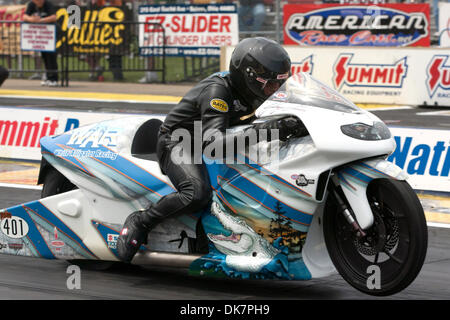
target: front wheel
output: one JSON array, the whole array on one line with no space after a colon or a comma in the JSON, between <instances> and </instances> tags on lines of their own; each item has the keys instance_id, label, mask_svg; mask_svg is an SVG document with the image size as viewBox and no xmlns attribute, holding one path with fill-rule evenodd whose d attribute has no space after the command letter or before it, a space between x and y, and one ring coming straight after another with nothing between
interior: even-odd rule
<instances>
[{"instance_id":1,"label":"front wheel","mask_svg":"<svg viewBox=\"0 0 450 320\"><path fill-rule=\"evenodd\" d=\"M426 256L428 236L426 221L422 206L415 193L406 181L386 179L377 179L370 183L367 190L367 195L374 217L374 224L366 232L365 237L358 237L343 215L338 210L334 200L327 201L324 216L324 237L330 257L339 273L350 285L363 292L371 295L384 296L394 294L404 289L416 278L422 267Z\"/></svg>"}]
</instances>

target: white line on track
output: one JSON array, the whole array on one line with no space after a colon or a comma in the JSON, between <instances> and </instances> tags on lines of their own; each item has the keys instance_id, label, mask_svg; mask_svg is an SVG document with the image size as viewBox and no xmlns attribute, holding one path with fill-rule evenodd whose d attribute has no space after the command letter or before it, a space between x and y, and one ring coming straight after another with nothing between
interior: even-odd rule
<instances>
[{"instance_id":1,"label":"white line on track","mask_svg":"<svg viewBox=\"0 0 450 320\"><path fill-rule=\"evenodd\" d=\"M431 111L419 112L415 114L417 115L421 115L428 116L432 115L437 116L450 116L450 110L442 110L440 111Z\"/></svg>"},{"instance_id":2,"label":"white line on track","mask_svg":"<svg viewBox=\"0 0 450 320\"><path fill-rule=\"evenodd\" d=\"M22 184L4 183L0 183L0 187L16 188L23 189L40 190L42 190L42 186L38 185L30 185Z\"/></svg>"},{"instance_id":3,"label":"white line on track","mask_svg":"<svg viewBox=\"0 0 450 320\"><path fill-rule=\"evenodd\" d=\"M410 106L402 106L390 107L386 106L388 107L377 107L373 108L367 107L369 108L364 108L364 110L371 111L386 111L395 110L412 109L416 107Z\"/></svg>"}]
</instances>

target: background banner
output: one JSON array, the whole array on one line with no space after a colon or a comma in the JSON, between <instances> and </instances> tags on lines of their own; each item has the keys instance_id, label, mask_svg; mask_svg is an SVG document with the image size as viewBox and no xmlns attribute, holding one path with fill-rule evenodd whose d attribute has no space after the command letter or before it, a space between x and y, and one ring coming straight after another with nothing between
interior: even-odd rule
<instances>
[{"instance_id":1,"label":"background banner","mask_svg":"<svg viewBox=\"0 0 450 320\"><path fill-rule=\"evenodd\" d=\"M159 23L163 26L165 35L165 40L163 34L159 28L151 26L140 25L139 39L140 55L161 55L164 41L166 45L165 55L176 56L220 56L220 47L224 46L235 45L239 42L239 34L237 8L235 4L211 4L207 5L148 5L139 7L139 22L150 22Z\"/></svg>"},{"instance_id":2,"label":"background banner","mask_svg":"<svg viewBox=\"0 0 450 320\"><path fill-rule=\"evenodd\" d=\"M119 47L127 46L133 33L129 24L121 22L132 21L132 12L127 6L119 7L108 6L93 10L90 10L85 7L80 7L81 11L81 25L79 29L74 26L68 28L69 16L66 8L60 8L57 12L57 24L62 32L58 32L58 40L56 44L56 48L60 48L64 42L69 45L69 49L73 52L86 53L101 53L120 52Z\"/></svg>"},{"instance_id":3,"label":"background banner","mask_svg":"<svg viewBox=\"0 0 450 320\"><path fill-rule=\"evenodd\" d=\"M288 4L283 7L284 15L284 43L306 46L317 45L336 46L430 46L430 12L429 4L389 4L367 5L303 4Z\"/></svg>"},{"instance_id":4,"label":"background banner","mask_svg":"<svg viewBox=\"0 0 450 320\"><path fill-rule=\"evenodd\" d=\"M450 48L450 3L440 2L439 3L439 43L441 47L443 47Z\"/></svg>"},{"instance_id":5,"label":"background banner","mask_svg":"<svg viewBox=\"0 0 450 320\"><path fill-rule=\"evenodd\" d=\"M310 73L314 77L335 89L355 103L374 103L404 105L436 105L450 107L450 53L448 49L434 48L393 48L329 47L314 47L284 46L292 60L292 73L301 71ZM223 50L221 65L225 71L228 67L233 47L228 47Z\"/></svg>"},{"instance_id":6,"label":"background banner","mask_svg":"<svg viewBox=\"0 0 450 320\"><path fill-rule=\"evenodd\" d=\"M37 51L54 52L56 43L56 25L52 24L34 24L24 23L21 27L21 49L27 51Z\"/></svg>"},{"instance_id":7,"label":"background banner","mask_svg":"<svg viewBox=\"0 0 450 320\"><path fill-rule=\"evenodd\" d=\"M21 50L20 45L20 24L10 23L0 23L0 55L10 55L19 54ZM25 5L13 5L9 6L0 6L0 20L17 21L22 21L23 17L26 7Z\"/></svg>"}]
</instances>

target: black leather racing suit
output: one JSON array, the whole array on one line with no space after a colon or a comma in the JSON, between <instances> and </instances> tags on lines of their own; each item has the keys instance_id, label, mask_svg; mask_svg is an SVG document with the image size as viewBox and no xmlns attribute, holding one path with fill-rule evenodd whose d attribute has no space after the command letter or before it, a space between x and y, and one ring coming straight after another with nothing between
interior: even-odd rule
<instances>
[{"instance_id":1,"label":"black leather racing suit","mask_svg":"<svg viewBox=\"0 0 450 320\"><path fill-rule=\"evenodd\" d=\"M206 206L212 195L208 173L204 163L196 164L193 158L193 153L183 153L184 156L191 159L184 159L183 164L175 164L171 156L174 146L179 143L172 140L172 132L177 129L186 129L191 134L193 147L195 139L204 139L198 142L204 147L210 141L210 137L215 130L225 133L226 129L232 126L251 122L254 118L252 108L244 105L243 101L239 99L236 90L232 88L228 72L214 74L203 80L190 90L176 106L170 111L160 129L157 145L157 156L162 171L166 173L178 191L167 195L149 208L150 217L163 219L170 215L184 213L193 213ZM201 137L194 135L194 121L201 121Z\"/></svg>"}]
</instances>

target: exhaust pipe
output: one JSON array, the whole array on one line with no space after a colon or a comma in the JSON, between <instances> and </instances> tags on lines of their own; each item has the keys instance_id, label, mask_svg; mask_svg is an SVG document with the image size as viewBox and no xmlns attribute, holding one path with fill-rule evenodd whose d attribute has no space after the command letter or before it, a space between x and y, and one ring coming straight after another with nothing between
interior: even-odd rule
<instances>
[{"instance_id":1,"label":"exhaust pipe","mask_svg":"<svg viewBox=\"0 0 450 320\"><path fill-rule=\"evenodd\" d=\"M167 267L188 268L193 261L202 257L202 255L176 254L172 253L160 252L139 251L133 259L131 263L137 265L146 265Z\"/></svg>"}]
</instances>

